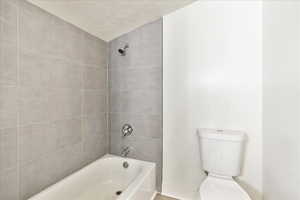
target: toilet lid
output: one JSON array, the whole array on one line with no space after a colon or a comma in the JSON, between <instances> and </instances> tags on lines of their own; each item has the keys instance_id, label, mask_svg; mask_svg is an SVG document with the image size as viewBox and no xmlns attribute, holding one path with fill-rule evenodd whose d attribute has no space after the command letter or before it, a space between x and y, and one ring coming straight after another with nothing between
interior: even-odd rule
<instances>
[{"instance_id":1,"label":"toilet lid","mask_svg":"<svg viewBox=\"0 0 300 200\"><path fill-rule=\"evenodd\" d=\"M232 179L226 179L211 177L210 176L206 178L206 179L202 184L200 188L200 192L201 200L251 200L247 193Z\"/></svg>"}]
</instances>

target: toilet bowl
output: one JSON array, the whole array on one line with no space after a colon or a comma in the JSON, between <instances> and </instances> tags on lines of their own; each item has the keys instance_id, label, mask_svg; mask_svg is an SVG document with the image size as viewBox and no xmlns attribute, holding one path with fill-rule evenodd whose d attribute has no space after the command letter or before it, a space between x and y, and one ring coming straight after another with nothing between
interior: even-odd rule
<instances>
[{"instance_id":1,"label":"toilet bowl","mask_svg":"<svg viewBox=\"0 0 300 200\"><path fill-rule=\"evenodd\" d=\"M237 131L211 130L213 129L202 129L199 134L200 144L200 152L203 170L209 174L206 178L202 183L200 187L199 196L201 200L251 200L251 199L245 190L235 181L233 177L239 176L241 172L242 159L245 140L245 134L241 132Z\"/></svg>"}]
</instances>

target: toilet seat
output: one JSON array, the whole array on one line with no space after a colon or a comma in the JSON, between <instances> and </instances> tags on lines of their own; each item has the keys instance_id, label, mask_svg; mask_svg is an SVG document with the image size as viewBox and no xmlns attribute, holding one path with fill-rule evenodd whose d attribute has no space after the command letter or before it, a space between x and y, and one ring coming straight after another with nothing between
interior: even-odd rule
<instances>
[{"instance_id":1,"label":"toilet seat","mask_svg":"<svg viewBox=\"0 0 300 200\"><path fill-rule=\"evenodd\" d=\"M235 180L229 177L230 178L217 177L209 175L204 181L201 185L200 190L200 199L203 200L251 200L249 196L239 185Z\"/></svg>"}]
</instances>

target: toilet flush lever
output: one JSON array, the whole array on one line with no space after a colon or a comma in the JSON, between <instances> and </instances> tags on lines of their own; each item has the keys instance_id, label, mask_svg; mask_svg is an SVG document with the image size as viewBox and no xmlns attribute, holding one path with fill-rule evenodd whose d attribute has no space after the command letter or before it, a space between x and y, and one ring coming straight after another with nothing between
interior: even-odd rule
<instances>
[{"instance_id":1,"label":"toilet flush lever","mask_svg":"<svg viewBox=\"0 0 300 200\"><path fill-rule=\"evenodd\" d=\"M133 130L132 126L129 124L124 124L122 128L122 136L124 137L128 136L132 134Z\"/></svg>"}]
</instances>

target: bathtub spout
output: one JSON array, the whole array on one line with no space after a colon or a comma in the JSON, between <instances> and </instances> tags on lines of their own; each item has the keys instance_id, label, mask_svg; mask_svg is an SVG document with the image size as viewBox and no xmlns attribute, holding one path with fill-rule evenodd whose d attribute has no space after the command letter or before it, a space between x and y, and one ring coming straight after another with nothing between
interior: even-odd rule
<instances>
[{"instance_id":1,"label":"bathtub spout","mask_svg":"<svg viewBox=\"0 0 300 200\"><path fill-rule=\"evenodd\" d=\"M121 156L123 157L127 157L130 152L130 147L123 147L122 149Z\"/></svg>"}]
</instances>

